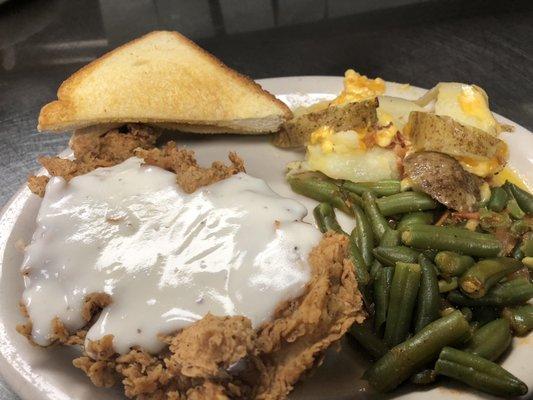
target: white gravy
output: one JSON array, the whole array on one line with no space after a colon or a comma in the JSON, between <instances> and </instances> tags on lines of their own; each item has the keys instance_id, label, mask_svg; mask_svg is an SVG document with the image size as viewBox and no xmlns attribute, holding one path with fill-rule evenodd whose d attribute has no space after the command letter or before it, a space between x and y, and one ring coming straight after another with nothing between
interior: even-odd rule
<instances>
[{"instance_id":1,"label":"white gravy","mask_svg":"<svg viewBox=\"0 0 533 400\"><path fill-rule=\"evenodd\" d=\"M37 218L37 227L30 245L26 248L22 271L26 272L23 299L33 323L32 339L42 346L50 343L51 320L57 316L71 332L84 326L81 311L85 296L94 292L105 292L111 295L113 303L105 308L88 332L87 339L96 340L108 334L114 335L114 348L120 353L126 353L131 346L138 345L155 354L164 346L156 336L185 328L211 311L214 315L242 315L248 317L256 328L269 320L280 303L300 296L310 279L309 253L322 237L314 227L301 221L308 211L297 201L281 197L272 191L264 181L242 173L188 194L182 191L176 183L175 174L153 166L143 166L139 158L131 158L116 166L98 169L67 182L58 176L49 181Z\"/></svg>"}]
</instances>

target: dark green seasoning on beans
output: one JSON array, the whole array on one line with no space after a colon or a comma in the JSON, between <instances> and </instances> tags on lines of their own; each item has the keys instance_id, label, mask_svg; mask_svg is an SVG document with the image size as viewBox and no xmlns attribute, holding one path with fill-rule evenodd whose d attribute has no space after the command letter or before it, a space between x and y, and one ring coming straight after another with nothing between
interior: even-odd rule
<instances>
[{"instance_id":1,"label":"dark green seasoning on beans","mask_svg":"<svg viewBox=\"0 0 533 400\"><path fill-rule=\"evenodd\" d=\"M497 360L510 345L512 340L510 325L508 321L502 318L498 318L484 325L473 334L469 345L465 350L465 351L484 358L491 361Z\"/></svg>"},{"instance_id":2,"label":"dark green seasoning on beans","mask_svg":"<svg viewBox=\"0 0 533 400\"><path fill-rule=\"evenodd\" d=\"M426 255L421 254L418 259L421 270L421 277L414 322L414 331L418 332L428 324L439 318L440 298L436 271L434 266Z\"/></svg>"},{"instance_id":3,"label":"dark green seasoning on beans","mask_svg":"<svg viewBox=\"0 0 533 400\"><path fill-rule=\"evenodd\" d=\"M377 199L377 204L382 215L385 216L389 216L397 214L435 209L438 204L429 196L420 192L402 192L393 195Z\"/></svg>"},{"instance_id":4,"label":"dark green seasoning on beans","mask_svg":"<svg viewBox=\"0 0 533 400\"><path fill-rule=\"evenodd\" d=\"M475 264L462 275L459 281L460 286L462 291L470 297L475 298L483 297L489 289L499 282L504 277L522 268L523 264L519 261L513 258L507 257L497 257L499 258L485 259L480 261Z\"/></svg>"},{"instance_id":5,"label":"dark green seasoning on beans","mask_svg":"<svg viewBox=\"0 0 533 400\"><path fill-rule=\"evenodd\" d=\"M334 210L332 206L328 203L320 203L314 208L313 213L315 220L320 231L323 233L330 231L332 231L343 234L346 234L340 226L336 218Z\"/></svg>"},{"instance_id":6,"label":"dark green seasoning on beans","mask_svg":"<svg viewBox=\"0 0 533 400\"><path fill-rule=\"evenodd\" d=\"M495 363L478 356L449 347L445 347L441 352L438 360L435 365L435 369L438 374L453 378L477 389L494 395L507 397L525 395L528 390L526 385L520 380Z\"/></svg>"},{"instance_id":7,"label":"dark green seasoning on beans","mask_svg":"<svg viewBox=\"0 0 533 400\"><path fill-rule=\"evenodd\" d=\"M397 262L395 267L390 292L389 304L385 329L384 340L390 346L396 345L406 339L412 322L414 306L416 302L421 275L421 269L419 264Z\"/></svg>"},{"instance_id":8,"label":"dark green seasoning on beans","mask_svg":"<svg viewBox=\"0 0 533 400\"><path fill-rule=\"evenodd\" d=\"M435 359L443 347L464 341L470 334L470 326L460 311L456 311L431 323L407 340L394 347L368 369L363 376L376 391L387 392L392 390L431 361Z\"/></svg>"},{"instance_id":9,"label":"dark green seasoning on beans","mask_svg":"<svg viewBox=\"0 0 533 400\"><path fill-rule=\"evenodd\" d=\"M500 254L503 249L503 245L493 235L469 231L469 230L461 228L426 225L417 225L409 227L402 232L401 236L402 242L408 246L423 249L449 250L473 256L482 257L494 257Z\"/></svg>"}]
</instances>

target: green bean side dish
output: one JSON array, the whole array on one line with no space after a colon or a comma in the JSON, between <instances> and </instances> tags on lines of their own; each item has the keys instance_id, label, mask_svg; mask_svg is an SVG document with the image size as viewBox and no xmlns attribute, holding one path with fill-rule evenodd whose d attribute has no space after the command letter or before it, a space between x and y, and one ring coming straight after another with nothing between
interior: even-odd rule
<instances>
[{"instance_id":1,"label":"green bean side dish","mask_svg":"<svg viewBox=\"0 0 533 400\"><path fill-rule=\"evenodd\" d=\"M452 213L425 193L402 189L400 182L392 180L377 182L356 183L332 179L320 173L291 173L286 177L293 191L321 202L312 212L319 228L324 233L331 231L349 237L349 254L369 316L364 324L351 326L349 333L356 343L363 348L372 364L363 376L377 392L390 392L407 380L416 385L435 385L444 377L461 382L475 389L503 397L524 396L529 390L524 383L495 362L510 348L513 336L526 336L533 328L533 305L529 302L533 297L533 195L508 182L501 186L491 188L491 197L478 202L478 211L473 213ZM336 219L335 208L353 217L356 225L351 233L344 232Z\"/></svg>"}]
</instances>

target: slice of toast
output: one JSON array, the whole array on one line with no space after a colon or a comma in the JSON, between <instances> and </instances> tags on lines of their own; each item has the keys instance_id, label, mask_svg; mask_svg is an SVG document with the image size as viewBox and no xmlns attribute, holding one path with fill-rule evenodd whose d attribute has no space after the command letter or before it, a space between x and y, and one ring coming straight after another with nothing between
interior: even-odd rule
<instances>
[{"instance_id":1,"label":"slice of toast","mask_svg":"<svg viewBox=\"0 0 533 400\"><path fill-rule=\"evenodd\" d=\"M68 131L99 124L134 122L175 126L186 131L209 133L231 132L236 133L264 133L276 131L282 123L292 115L288 107L250 79L236 72L177 32L156 31L128 43L108 53L79 70L60 85L57 95L58 99L44 106L40 112L38 130L43 131Z\"/></svg>"}]
</instances>

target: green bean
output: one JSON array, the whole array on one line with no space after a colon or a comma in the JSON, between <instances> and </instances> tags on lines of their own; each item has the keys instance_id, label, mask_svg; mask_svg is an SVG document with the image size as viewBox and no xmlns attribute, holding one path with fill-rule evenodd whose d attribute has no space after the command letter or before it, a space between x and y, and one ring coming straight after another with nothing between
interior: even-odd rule
<instances>
[{"instance_id":1,"label":"green bean","mask_svg":"<svg viewBox=\"0 0 533 400\"><path fill-rule=\"evenodd\" d=\"M526 394L528 390L527 386L523 382L507 371L498 365L481 357L449 347L443 348L435 365L435 369L437 373L460 381L479 390L492 394L500 396L518 396Z\"/></svg>"},{"instance_id":2,"label":"green bean","mask_svg":"<svg viewBox=\"0 0 533 400\"><path fill-rule=\"evenodd\" d=\"M380 246L397 246L399 243L399 232L388 227L380 241ZM372 279L376 279L378 272L384 268L383 264L374 258L371 268L370 275Z\"/></svg>"},{"instance_id":3,"label":"green bean","mask_svg":"<svg viewBox=\"0 0 533 400\"><path fill-rule=\"evenodd\" d=\"M506 319L498 318L486 324L476 331L472 337L470 344L465 350L465 351L484 358L491 361L494 361L500 357L511 344L512 338L509 322Z\"/></svg>"},{"instance_id":4,"label":"green bean","mask_svg":"<svg viewBox=\"0 0 533 400\"><path fill-rule=\"evenodd\" d=\"M489 290L485 296L478 298L471 298L458 291L453 291L448 294L447 298L451 303L469 307L484 306L509 306L521 304L533 298L533 284L527 278L521 278L502 283Z\"/></svg>"},{"instance_id":5,"label":"green bean","mask_svg":"<svg viewBox=\"0 0 533 400\"><path fill-rule=\"evenodd\" d=\"M365 325L361 324L354 323L347 332L375 359L382 357L389 349L385 343L378 337L374 334L370 328Z\"/></svg>"},{"instance_id":6,"label":"green bean","mask_svg":"<svg viewBox=\"0 0 533 400\"><path fill-rule=\"evenodd\" d=\"M518 236L526 233L533 230L533 218L529 217L526 217L526 218L514 221L511 225L510 228L510 232L513 234Z\"/></svg>"},{"instance_id":7,"label":"green bean","mask_svg":"<svg viewBox=\"0 0 533 400\"><path fill-rule=\"evenodd\" d=\"M381 247L387 247L398 246L400 243L400 235L399 231L388 228L384 233L382 237L381 238L379 245Z\"/></svg>"},{"instance_id":8,"label":"green bean","mask_svg":"<svg viewBox=\"0 0 533 400\"><path fill-rule=\"evenodd\" d=\"M470 322L472 320L473 316L473 314L472 309L471 309L468 307L462 307L460 310L463 314L467 320L468 321Z\"/></svg>"},{"instance_id":9,"label":"green bean","mask_svg":"<svg viewBox=\"0 0 533 400\"><path fill-rule=\"evenodd\" d=\"M471 335L472 337L482 325L479 321L473 321L470 323L470 327Z\"/></svg>"},{"instance_id":10,"label":"green bean","mask_svg":"<svg viewBox=\"0 0 533 400\"><path fill-rule=\"evenodd\" d=\"M401 233L402 242L407 245L413 247L423 249L452 250L472 256L485 257L492 257L496 256L503 251L503 245L493 235L474 232L465 229L449 227L444 227L428 225L416 225L408 228Z\"/></svg>"},{"instance_id":11,"label":"green bean","mask_svg":"<svg viewBox=\"0 0 533 400\"><path fill-rule=\"evenodd\" d=\"M444 316L448 315L456 311L456 308L452 306L447 306L439 311L441 317Z\"/></svg>"},{"instance_id":12,"label":"green bean","mask_svg":"<svg viewBox=\"0 0 533 400\"><path fill-rule=\"evenodd\" d=\"M431 384L435 382L437 377L437 376L436 372L432 369L422 369L424 370L418 372L411 376L410 381L410 382L414 384L423 386Z\"/></svg>"},{"instance_id":13,"label":"green bean","mask_svg":"<svg viewBox=\"0 0 533 400\"><path fill-rule=\"evenodd\" d=\"M374 235L369 221L363 210L356 204L352 205L353 212L355 219L356 224L351 236L355 236L356 242L360 250L366 265L369 266L372 262L374 257L372 251L375 245L374 240Z\"/></svg>"},{"instance_id":14,"label":"green bean","mask_svg":"<svg viewBox=\"0 0 533 400\"><path fill-rule=\"evenodd\" d=\"M520 245L520 249L524 256L525 257L532 257L533 255L533 234L529 231L523 238Z\"/></svg>"},{"instance_id":15,"label":"green bean","mask_svg":"<svg viewBox=\"0 0 533 400\"><path fill-rule=\"evenodd\" d=\"M377 260L375 258L370 267L370 272L369 270L370 277L372 281L375 281L380 272L383 268L383 265Z\"/></svg>"},{"instance_id":16,"label":"green bean","mask_svg":"<svg viewBox=\"0 0 533 400\"><path fill-rule=\"evenodd\" d=\"M523 190L517 186L508 181L504 185L505 188L512 193L518 204L523 211L528 214L533 214L533 195Z\"/></svg>"},{"instance_id":17,"label":"green bean","mask_svg":"<svg viewBox=\"0 0 533 400\"><path fill-rule=\"evenodd\" d=\"M361 196L365 192L370 192L379 197L384 196L395 194L400 192L400 182L397 180L384 180L376 182L358 182L344 181L342 185L343 189L347 190Z\"/></svg>"},{"instance_id":18,"label":"green bean","mask_svg":"<svg viewBox=\"0 0 533 400\"><path fill-rule=\"evenodd\" d=\"M494 187L492 191L490 199L488 203L488 208L493 211L500 212L504 209L507 202L508 198L507 192L501 187Z\"/></svg>"},{"instance_id":19,"label":"green bean","mask_svg":"<svg viewBox=\"0 0 533 400\"><path fill-rule=\"evenodd\" d=\"M420 253L408 247L402 246L396 246L386 247L378 246L372 251L377 260L383 264L389 266L395 266L397 262L411 263L415 263L418 261L418 257Z\"/></svg>"},{"instance_id":20,"label":"green bean","mask_svg":"<svg viewBox=\"0 0 533 400\"><path fill-rule=\"evenodd\" d=\"M516 220L520 220L520 219L524 218L525 214L523 210L521 209L516 200L517 199L511 198L507 203L506 210L509 214L510 216Z\"/></svg>"},{"instance_id":21,"label":"green bean","mask_svg":"<svg viewBox=\"0 0 533 400\"><path fill-rule=\"evenodd\" d=\"M382 215L387 216L398 214L435 209L438 204L429 196L424 193L418 192L402 192L393 195L377 199L377 204Z\"/></svg>"},{"instance_id":22,"label":"green bean","mask_svg":"<svg viewBox=\"0 0 533 400\"><path fill-rule=\"evenodd\" d=\"M409 226L416 225L427 225L433 223L433 214L429 212L414 212L403 215L398 224L397 227L398 230L401 230Z\"/></svg>"},{"instance_id":23,"label":"green bean","mask_svg":"<svg viewBox=\"0 0 533 400\"><path fill-rule=\"evenodd\" d=\"M431 262L425 255L421 254L418 259L421 270L421 274L420 287L418 293L418 297L417 306L415 314L414 331L418 332L428 324L439 318L440 299L439 294L439 290L435 268Z\"/></svg>"},{"instance_id":24,"label":"green bean","mask_svg":"<svg viewBox=\"0 0 533 400\"><path fill-rule=\"evenodd\" d=\"M346 213L350 215L352 211L344 200L342 192L338 186L330 179L321 174L313 173L302 173L287 176L287 180L293 191L297 193L321 202L326 202Z\"/></svg>"},{"instance_id":25,"label":"green bean","mask_svg":"<svg viewBox=\"0 0 533 400\"><path fill-rule=\"evenodd\" d=\"M412 319L421 277L421 270L420 265L407 263L398 262L395 268L390 291L389 305L388 307L384 338L385 342L391 346L396 345L406 339Z\"/></svg>"},{"instance_id":26,"label":"green bean","mask_svg":"<svg viewBox=\"0 0 533 400\"><path fill-rule=\"evenodd\" d=\"M449 279L442 279L438 281L438 289L440 293L444 293L449 292L455 289L459 286L458 283L458 279L457 277L453 277L448 280Z\"/></svg>"},{"instance_id":27,"label":"green bean","mask_svg":"<svg viewBox=\"0 0 533 400\"><path fill-rule=\"evenodd\" d=\"M510 228L512 221L507 213L501 213L490 211L482 208L479 212L480 217L479 220L479 226L484 230L489 232L493 232L499 229L503 229Z\"/></svg>"},{"instance_id":28,"label":"green bean","mask_svg":"<svg viewBox=\"0 0 533 400\"><path fill-rule=\"evenodd\" d=\"M435 263L439 271L443 276L448 277L460 276L469 268L474 265L475 262L473 258L469 256L459 254L455 252L449 251L440 251L435 257Z\"/></svg>"},{"instance_id":29,"label":"green bean","mask_svg":"<svg viewBox=\"0 0 533 400\"><path fill-rule=\"evenodd\" d=\"M470 297L475 298L483 297L487 291L507 275L512 273L522 268L523 264L519 261L513 258L507 257L498 257L500 258L485 259L478 262L464 273L459 280L461 290Z\"/></svg>"},{"instance_id":30,"label":"green bean","mask_svg":"<svg viewBox=\"0 0 533 400\"><path fill-rule=\"evenodd\" d=\"M379 209L375 195L369 192L365 192L362 197L363 205L364 210L371 224L375 237L379 240L381 240L386 231L390 228L388 223L381 213Z\"/></svg>"},{"instance_id":31,"label":"green bean","mask_svg":"<svg viewBox=\"0 0 533 400\"><path fill-rule=\"evenodd\" d=\"M373 284L375 308L374 323L375 331L379 333L382 332L383 325L386 321L389 304L389 298L394 272L394 267L383 267L377 276Z\"/></svg>"},{"instance_id":32,"label":"green bean","mask_svg":"<svg viewBox=\"0 0 533 400\"><path fill-rule=\"evenodd\" d=\"M505 308L502 312L502 317L509 321L511 327L514 333L518 336L524 336L530 332L533 328L533 304L527 304L525 305L513 308Z\"/></svg>"},{"instance_id":33,"label":"green bean","mask_svg":"<svg viewBox=\"0 0 533 400\"><path fill-rule=\"evenodd\" d=\"M332 231L346 235L346 234L340 226L336 218L334 210L332 206L328 203L320 203L314 208L313 213L315 220L320 231L324 233L328 231Z\"/></svg>"},{"instance_id":34,"label":"green bean","mask_svg":"<svg viewBox=\"0 0 533 400\"><path fill-rule=\"evenodd\" d=\"M443 347L449 345L453 345L464 340L470 333L469 324L459 310L429 324L409 339L393 348L369 368L362 377L367 380L374 389L380 392L386 392L391 391L417 371L436 358Z\"/></svg>"},{"instance_id":35,"label":"green bean","mask_svg":"<svg viewBox=\"0 0 533 400\"><path fill-rule=\"evenodd\" d=\"M360 286L364 286L368 284L370 280L370 276L368 272L368 268L366 263L356 242L356 235L354 230L349 238L348 258L353 263L356 278Z\"/></svg>"},{"instance_id":36,"label":"green bean","mask_svg":"<svg viewBox=\"0 0 533 400\"><path fill-rule=\"evenodd\" d=\"M363 203L362 198L356 194L355 193L347 192L343 192L344 197L345 199L345 203L350 207L355 204L361 207L362 207Z\"/></svg>"}]
</instances>

